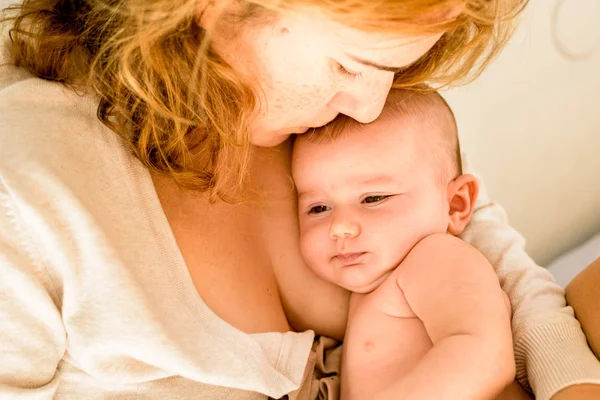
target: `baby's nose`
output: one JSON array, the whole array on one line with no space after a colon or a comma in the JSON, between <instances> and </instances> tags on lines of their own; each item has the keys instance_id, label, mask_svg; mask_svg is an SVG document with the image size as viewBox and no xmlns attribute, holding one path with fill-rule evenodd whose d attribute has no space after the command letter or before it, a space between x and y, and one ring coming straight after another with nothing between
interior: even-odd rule
<instances>
[{"instance_id":1,"label":"baby's nose","mask_svg":"<svg viewBox=\"0 0 600 400\"><path fill-rule=\"evenodd\" d=\"M354 221L350 220L342 220L338 219L331 222L329 234L331 239L336 240L357 237L360 233L360 227L358 223Z\"/></svg>"}]
</instances>

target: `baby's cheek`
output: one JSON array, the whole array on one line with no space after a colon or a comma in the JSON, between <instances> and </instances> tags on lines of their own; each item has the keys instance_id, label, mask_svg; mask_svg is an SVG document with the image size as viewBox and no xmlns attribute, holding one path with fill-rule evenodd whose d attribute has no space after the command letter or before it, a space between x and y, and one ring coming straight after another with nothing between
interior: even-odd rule
<instances>
[{"instance_id":1,"label":"baby's cheek","mask_svg":"<svg viewBox=\"0 0 600 400\"><path fill-rule=\"evenodd\" d=\"M321 229L313 226L312 228L304 229L302 233L300 246L303 257L307 264L314 270L323 268L323 264L326 257L325 253L324 242L327 238L322 235Z\"/></svg>"},{"instance_id":2,"label":"baby's cheek","mask_svg":"<svg viewBox=\"0 0 600 400\"><path fill-rule=\"evenodd\" d=\"M309 229L302 229L301 231L300 246L301 253L306 262L310 261L312 257L312 248L311 244L312 240L312 236Z\"/></svg>"}]
</instances>

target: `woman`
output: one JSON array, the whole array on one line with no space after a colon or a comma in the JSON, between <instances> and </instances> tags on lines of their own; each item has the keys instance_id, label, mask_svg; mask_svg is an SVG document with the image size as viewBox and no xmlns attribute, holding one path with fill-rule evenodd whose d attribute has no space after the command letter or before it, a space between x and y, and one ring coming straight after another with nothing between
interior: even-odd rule
<instances>
[{"instance_id":1,"label":"woman","mask_svg":"<svg viewBox=\"0 0 600 400\"><path fill-rule=\"evenodd\" d=\"M169 0L141 1L29 0L11 11L12 41L4 44L0 77L1 178L0 247L1 336L0 397L81 398L219 398L312 397L313 333L343 338L349 295L313 275L299 256L294 192L289 179L289 136L329 122L340 112L366 123L377 117L392 84L409 87L426 81L449 84L479 71L506 40L511 23L504 18L519 11L526 0L355 1L267 0L237 1ZM491 258L513 305L518 378L523 385L529 382L539 399L549 398L556 392L569 396L573 383L592 382L599 368L570 309L565 307L563 293L525 255L517 234L506 226L496 205L486 204L465 236ZM559 366L566 366L559 377L554 373Z\"/></svg>"}]
</instances>

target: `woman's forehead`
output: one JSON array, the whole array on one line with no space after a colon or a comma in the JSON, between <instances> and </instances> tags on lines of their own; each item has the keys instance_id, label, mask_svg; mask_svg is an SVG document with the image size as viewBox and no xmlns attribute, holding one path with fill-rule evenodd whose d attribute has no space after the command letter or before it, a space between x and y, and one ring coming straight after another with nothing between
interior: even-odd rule
<instances>
[{"instance_id":1,"label":"woman's forehead","mask_svg":"<svg viewBox=\"0 0 600 400\"><path fill-rule=\"evenodd\" d=\"M304 43L314 43L314 39L318 37L318 45L323 49L328 49L337 56L348 57L354 61L371 66L380 65L385 67L389 70L398 70L422 55L423 52L433 46L442 34L388 33L362 31L342 24L322 16L308 15L297 13L290 13L281 16L273 29L290 30L290 44L300 46Z\"/></svg>"},{"instance_id":2,"label":"woman's forehead","mask_svg":"<svg viewBox=\"0 0 600 400\"><path fill-rule=\"evenodd\" d=\"M376 31L368 31L342 24L323 15L310 15L302 13L290 12L282 15L277 20L281 26L290 25L300 31L304 31L307 34L314 34L325 35L325 39L336 40L341 44L376 49L387 49L402 46L418 45L422 41L434 36L441 35L441 33L429 33L424 30L420 32L413 29L404 31L400 30L394 32Z\"/></svg>"}]
</instances>

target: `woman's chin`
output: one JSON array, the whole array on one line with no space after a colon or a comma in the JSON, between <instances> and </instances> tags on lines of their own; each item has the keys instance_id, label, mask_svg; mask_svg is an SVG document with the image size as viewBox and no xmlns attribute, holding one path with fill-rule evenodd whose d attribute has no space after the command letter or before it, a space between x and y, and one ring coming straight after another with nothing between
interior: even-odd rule
<instances>
[{"instance_id":1,"label":"woman's chin","mask_svg":"<svg viewBox=\"0 0 600 400\"><path fill-rule=\"evenodd\" d=\"M274 147L279 145L283 143L288 140L291 134L272 134L274 135L255 137L251 138L250 143L255 146L260 147Z\"/></svg>"},{"instance_id":2,"label":"woman's chin","mask_svg":"<svg viewBox=\"0 0 600 400\"><path fill-rule=\"evenodd\" d=\"M308 127L294 127L290 128L283 128L277 131L273 131L268 133L259 134L255 134L251 137L250 142L252 144L259 147L272 147L277 146L283 143L288 140L291 135L297 135L306 133L310 128Z\"/></svg>"}]
</instances>

